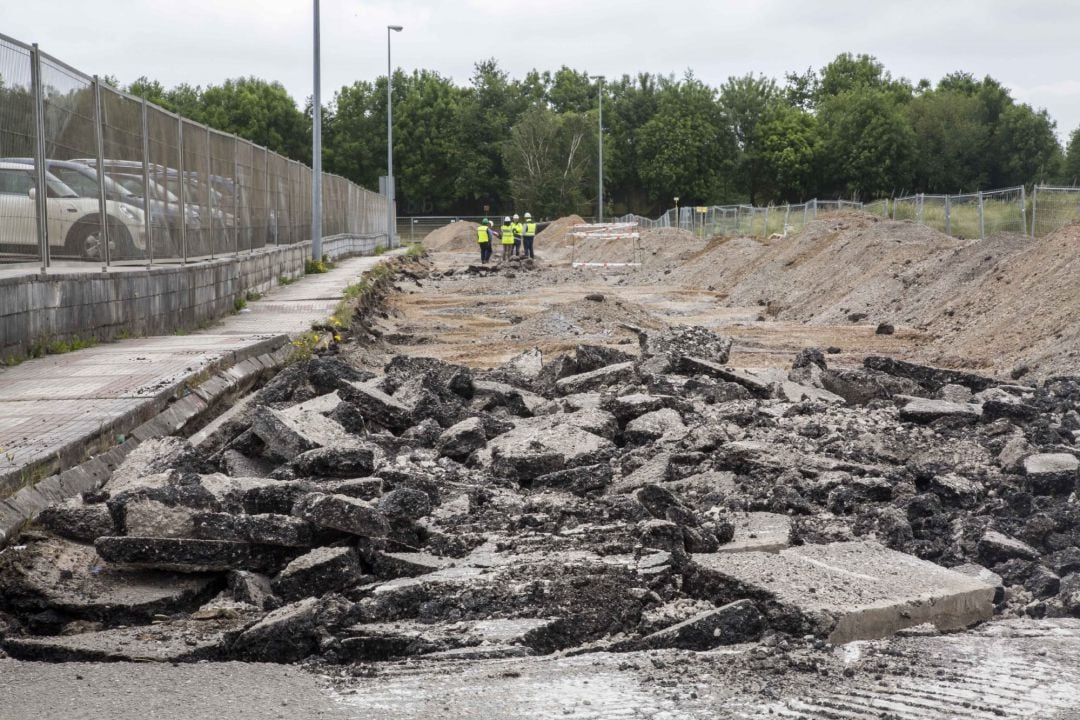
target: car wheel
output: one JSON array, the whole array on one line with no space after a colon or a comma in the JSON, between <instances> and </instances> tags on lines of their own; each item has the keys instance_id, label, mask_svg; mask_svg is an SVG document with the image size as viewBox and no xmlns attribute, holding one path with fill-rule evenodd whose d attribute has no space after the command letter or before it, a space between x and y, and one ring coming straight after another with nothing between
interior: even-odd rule
<instances>
[{"instance_id":1,"label":"car wheel","mask_svg":"<svg viewBox=\"0 0 1080 720\"><path fill-rule=\"evenodd\" d=\"M79 221L70 230L65 240L64 248L67 255L76 257L85 260L101 259L101 229L99 223L87 221Z\"/></svg>"}]
</instances>

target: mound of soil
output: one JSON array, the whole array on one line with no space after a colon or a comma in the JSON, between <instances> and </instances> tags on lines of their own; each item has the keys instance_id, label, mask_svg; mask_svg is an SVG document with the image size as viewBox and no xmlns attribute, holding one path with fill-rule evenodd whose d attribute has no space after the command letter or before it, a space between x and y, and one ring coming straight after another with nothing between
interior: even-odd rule
<instances>
[{"instance_id":1,"label":"mound of soil","mask_svg":"<svg viewBox=\"0 0 1080 720\"><path fill-rule=\"evenodd\" d=\"M666 323L639 304L617 299L612 296L603 296L601 301L584 299L552 306L502 331L502 335L521 340L540 340L561 337L578 342L586 340L594 342L609 341L614 337L633 338L636 347L636 335L619 327L620 322L644 328L653 329L664 327Z\"/></svg>"},{"instance_id":2,"label":"mound of soil","mask_svg":"<svg viewBox=\"0 0 1080 720\"><path fill-rule=\"evenodd\" d=\"M573 245L574 239L569 237L570 228L576 225L584 224L585 220L576 214L554 220L536 236L536 247L538 252L542 249L547 250L567 247Z\"/></svg>"},{"instance_id":3,"label":"mound of soil","mask_svg":"<svg viewBox=\"0 0 1080 720\"><path fill-rule=\"evenodd\" d=\"M477 242L477 233L478 223L467 221L460 221L451 223L428 234L422 243L427 250L451 252L475 250Z\"/></svg>"}]
</instances>

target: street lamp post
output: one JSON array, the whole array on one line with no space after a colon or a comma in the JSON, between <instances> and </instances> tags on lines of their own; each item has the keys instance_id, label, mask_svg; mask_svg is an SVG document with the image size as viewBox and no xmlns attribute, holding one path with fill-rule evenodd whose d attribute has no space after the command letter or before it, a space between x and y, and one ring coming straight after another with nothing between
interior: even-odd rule
<instances>
[{"instance_id":1,"label":"street lamp post","mask_svg":"<svg viewBox=\"0 0 1080 720\"><path fill-rule=\"evenodd\" d=\"M313 125L312 134L313 148L312 199L312 221L311 225L312 241L312 259L319 262L322 258L322 149L321 124L320 32L319 0L314 0L314 44L313 63L314 67L313 88Z\"/></svg>"},{"instance_id":2,"label":"street lamp post","mask_svg":"<svg viewBox=\"0 0 1080 720\"><path fill-rule=\"evenodd\" d=\"M387 91L387 189L387 196L388 208L387 212L388 226L388 236L387 243L390 248L394 247L395 226L396 222L395 213L395 203L396 193L393 169L393 144L392 123L392 77L390 31L399 32L403 31L403 26L397 25L387 25L387 56L388 60Z\"/></svg>"},{"instance_id":3,"label":"street lamp post","mask_svg":"<svg viewBox=\"0 0 1080 720\"><path fill-rule=\"evenodd\" d=\"M675 225L677 228L681 226L679 214L679 196L674 196L675 210Z\"/></svg>"},{"instance_id":4,"label":"street lamp post","mask_svg":"<svg viewBox=\"0 0 1080 720\"><path fill-rule=\"evenodd\" d=\"M599 104L598 121L598 222L603 223L603 134L602 109L603 83L606 77L602 75L591 76L598 81L598 100Z\"/></svg>"}]
</instances>

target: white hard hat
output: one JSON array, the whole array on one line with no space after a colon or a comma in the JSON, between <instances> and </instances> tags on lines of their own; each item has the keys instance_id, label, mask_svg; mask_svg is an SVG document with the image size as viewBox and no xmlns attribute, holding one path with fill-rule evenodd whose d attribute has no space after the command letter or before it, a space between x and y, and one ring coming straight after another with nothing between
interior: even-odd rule
<instances>
[{"instance_id":1,"label":"white hard hat","mask_svg":"<svg viewBox=\"0 0 1080 720\"><path fill-rule=\"evenodd\" d=\"M519 215L515 213L513 216L514 221L515 220L519 219Z\"/></svg>"},{"instance_id":2,"label":"white hard hat","mask_svg":"<svg viewBox=\"0 0 1080 720\"><path fill-rule=\"evenodd\" d=\"M509 223L511 220L512 219L508 216L506 217L504 217L504 223Z\"/></svg>"},{"instance_id":3,"label":"white hard hat","mask_svg":"<svg viewBox=\"0 0 1080 720\"><path fill-rule=\"evenodd\" d=\"M527 212L524 214L524 218L529 219L533 218L532 217L531 213Z\"/></svg>"}]
</instances>

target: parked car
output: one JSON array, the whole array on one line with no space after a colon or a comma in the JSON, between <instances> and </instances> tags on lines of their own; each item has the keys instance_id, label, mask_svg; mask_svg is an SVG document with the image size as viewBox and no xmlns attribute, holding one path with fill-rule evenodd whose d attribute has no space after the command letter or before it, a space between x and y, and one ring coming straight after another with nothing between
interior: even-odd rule
<instances>
[{"instance_id":1,"label":"parked car","mask_svg":"<svg viewBox=\"0 0 1080 720\"><path fill-rule=\"evenodd\" d=\"M171 235L178 236L180 227L179 216L179 198L163 185L160 168L152 166L150 176L150 207L152 224L159 227L167 225ZM107 159L103 161L106 176L132 193L141 206L146 193L141 162L136 161ZM187 231L198 232L202 227L200 208L197 203L189 203L184 206ZM72 161L81 165L96 173L97 163L96 159L79 158Z\"/></svg>"},{"instance_id":2,"label":"parked car","mask_svg":"<svg viewBox=\"0 0 1080 720\"><path fill-rule=\"evenodd\" d=\"M56 255L98 260L102 257L100 204L97 198L83 197L51 172L46 172L46 216L49 238L50 252ZM36 210L37 179L34 166L25 163L0 160L0 251L36 254L37 241ZM106 200L106 209L111 251L116 257L131 258L140 256L146 248L143 210L137 207L113 200Z\"/></svg>"}]
</instances>

